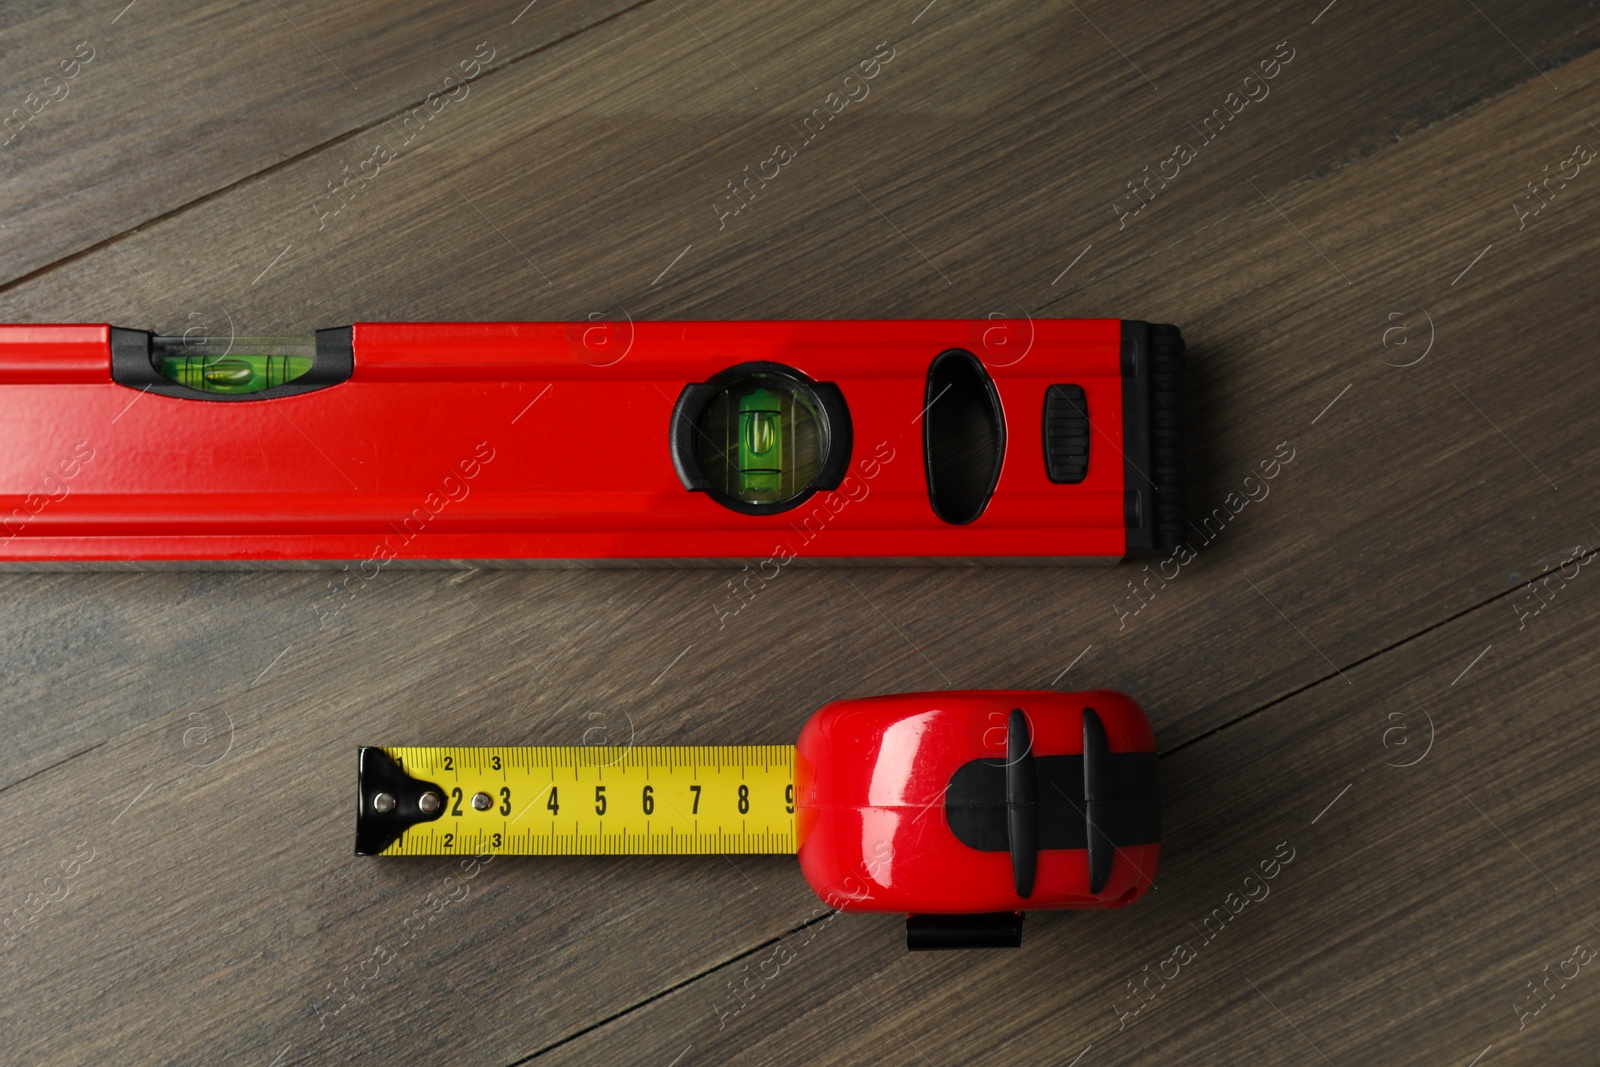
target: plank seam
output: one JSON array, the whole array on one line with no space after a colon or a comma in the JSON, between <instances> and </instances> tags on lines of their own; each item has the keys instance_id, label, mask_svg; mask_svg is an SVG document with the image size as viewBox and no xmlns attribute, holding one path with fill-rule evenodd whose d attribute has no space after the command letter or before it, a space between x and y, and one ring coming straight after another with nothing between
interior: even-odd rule
<instances>
[{"instance_id":1,"label":"plank seam","mask_svg":"<svg viewBox=\"0 0 1600 1067\"><path fill-rule=\"evenodd\" d=\"M356 126L267 166L239 177L230 182L65 255L0 284L0 295L54 270L112 246L122 239L144 228L157 225L324 151L351 140L425 104L425 98L419 98L366 124ZM462 84L475 85L553 47L564 44L592 30L650 4L656 0L638 0L638 2L569 33L546 42L522 54L513 56L500 65L489 68Z\"/></svg>"}]
</instances>

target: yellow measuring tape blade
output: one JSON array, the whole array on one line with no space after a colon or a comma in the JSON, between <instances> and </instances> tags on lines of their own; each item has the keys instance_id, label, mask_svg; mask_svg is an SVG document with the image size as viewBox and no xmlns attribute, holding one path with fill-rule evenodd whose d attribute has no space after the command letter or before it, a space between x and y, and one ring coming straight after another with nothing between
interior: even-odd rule
<instances>
[{"instance_id":1,"label":"yellow measuring tape blade","mask_svg":"<svg viewBox=\"0 0 1600 1067\"><path fill-rule=\"evenodd\" d=\"M590 747L383 747L409 776L438 785L444 804L439 818L409 828L380 855L633 855L794 853L797 848L794 812L794 746L676 746L621 749Z\"/></svg>"}]
</instances>

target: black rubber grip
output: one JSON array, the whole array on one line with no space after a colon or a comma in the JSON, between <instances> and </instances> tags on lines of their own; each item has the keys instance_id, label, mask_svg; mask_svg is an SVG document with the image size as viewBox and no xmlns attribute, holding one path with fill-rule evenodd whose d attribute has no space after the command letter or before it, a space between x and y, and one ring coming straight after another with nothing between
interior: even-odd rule
<instances>
[{"instance_id":1,"label":"black rubber grip","mask_svg":"<svg viewBox=\"0 0 1600 1067\"><path fill-rule=\"evenodd\" d=\"M1090 422L1085 392L1082 386L1074 384L1054 384L1046 390L1044 422L1044 445L1047 475L1054 484L1076 484L1084 481L1088 471L1090 444Z\"/></svg>"}]
</instances>

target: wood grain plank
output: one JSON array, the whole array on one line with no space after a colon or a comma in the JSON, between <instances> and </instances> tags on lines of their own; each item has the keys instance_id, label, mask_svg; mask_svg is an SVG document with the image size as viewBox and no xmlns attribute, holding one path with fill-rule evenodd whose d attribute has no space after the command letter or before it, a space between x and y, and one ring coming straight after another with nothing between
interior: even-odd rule
<instances>
[{"instance_id":1,"label":"wood grain plank","mask_svg":"<svg viewBox=\"0 0 1600 1067\"><path fill-rule=\"evenodd\" d=\"M84 308L84 289L73 289L77 313L173 322L220 305L239 317L284 328L366 315L571 315L626 301L641 313L852 315L906 311L905 285L847 285L831 268L870 278L892 262L915 287L921 313L966 314L999 300L1030 305L1063 264L1062 209L1098 230L1117 221L1112 205L1143 167L1170 152L1170 141L1233 88L1234 74L1270 56L1275 41L1296 27L1270 4L1211 19L1164 43L1174 67L1170 103L1135 78L1104 39L1052 14L981 7L957 16L934 9L922 24L837 2L809 12L800 41L781 21L704 20L724 43L709 47L690 21L662 4L642 8L483 85L458 114L447 110L408 151L433 166L398 161L350 197L350 206L320 228L311 203L391 135L375 128L152 231L187 246L183 258L130 237L44 286L26 285L1 305L13 319L63 313L27 296L91 276L102 296ZM1206 156L1245 150L1237 136L1283 145L1292 177L1346 160L1354 138L1411 129L1416 108L1433 116L1458 77L1403 55L1362 65L1354 85L1346 57L1367 53L1367 38L1313 37L1257 114L1247 111ZM895 224L933 250L964 239L989 251L962 279L977 294L951 293L933 303L937 278L849 188L847 160L872 160L883 175L862 188L873 198L895 183L922 187L932 204ZM809 146L792 130L885 38L911 61L884 66L877 89ZM714 205L729 183L771 155L773 141L793 135L801 146L800 165L721 231ZM1452 22L1444 27L1468 64L1487 64L1478 81L1493 86L1525 75L1521 58L1477 48L1480 27ZM673 278L700 277L695 295L716 305L652 304L649 283L682 249L698 240L702 251L674 267ZM1197 222L1156 234L1157 203L1137 223L1128 253L1139 259ZM572 291L532 304L535 281L515 249ZM1563 7L1563 43L1582 50L1594 27ZM1387 28L1406 40L1436 28L1423 8ZM745 65L773 75L755 91L715 49L747 56ZM509 239L500 238L441 178L450 176ZM780 271L798 282L777 293L755 286ZM257 284L258 274L291 242L300 248ZM1031 240L1041 262L1018 263L1013 247ZM472 273L471 285L440 286L439 275ZM595 55L626 77L597 78ZM993 63L995 53L1027 55L1029 62ZM1053 76L1063 54L1071 59L1063 86ZM995 272L992 259L1004 248L1009 265Z\"/></svg>"},{"instance_id":2,"label":"wood grain plank","mask_svg":"<svg viewBox=\"0 0 1600 1067\"><path fill-rule=\"evenodd\" d=\"M482 77L625 10L626 0L546 0L519 16L513 5L472 7L421 0L383 4L380 15L352 4L314 5L294 0L264 4L219 0L181 6L79 3L32 5L0 26L0 48L8 57L0 82L0 193L9 208L0 258L0 286L100 245L165 214L385 119L400 121L433 93L452 92L436 116L472 95L445 78ZM341 181L338 168L324 181Z\"/></svg>"}]
</instances>

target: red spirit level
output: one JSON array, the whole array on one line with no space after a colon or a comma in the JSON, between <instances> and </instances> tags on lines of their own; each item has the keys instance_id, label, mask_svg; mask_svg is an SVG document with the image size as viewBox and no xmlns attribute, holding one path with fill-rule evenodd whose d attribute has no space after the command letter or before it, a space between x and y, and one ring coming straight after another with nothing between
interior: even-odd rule
<instances>
[{"instance_id":1,"label":"red spirit level","mask_svg":"<svg viewBox=\"0 0 1600 1067\"><path fill-rule=\"evenodd\" d=\"M942 692L834 701L813 714L795 746L459 748L364 748L360 749L356 853L382 856L797 853L804 876L825 903L845 911L906 912L909 948L1016 946L1025 909L1112 908L1132 903L1153 884L1160 846L1157 758L1152 731L1140 707L1124 694L1102 690L1068 694L1051 691Z\"/></svg>"},{"instance_id":2,"label":"red spirit level","mask_svg":"<svg viewBox=\"0 0 1600 1067\"><path fill-rule=\"evenodd\" d=\"M1183 534L1180 386L1183 340L1175 327L1121 320L362 324L294 338L163 337L105 326L0 326L0 561L359 560L372 569L396 560L683 562L737 557L779 567L794 558L1035 561L1119 557L1134 549L1175 547Z\"/></svg>"}]
</instances>

